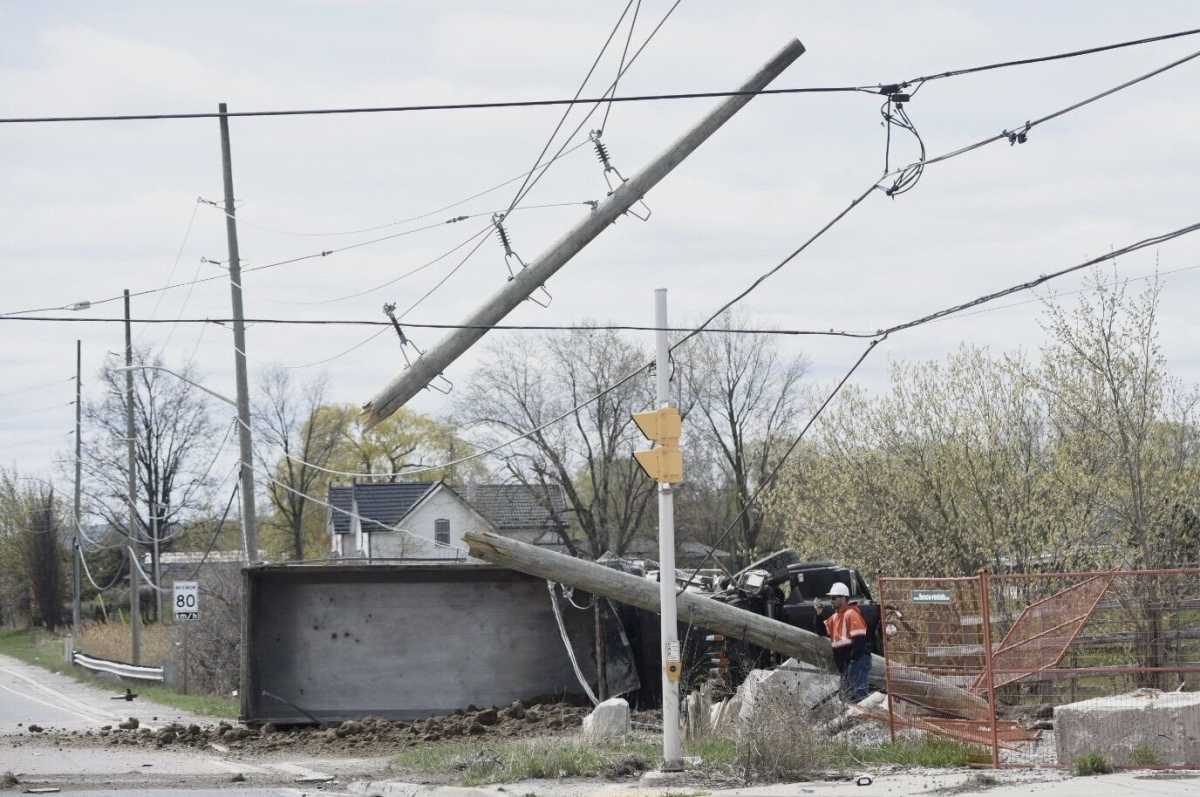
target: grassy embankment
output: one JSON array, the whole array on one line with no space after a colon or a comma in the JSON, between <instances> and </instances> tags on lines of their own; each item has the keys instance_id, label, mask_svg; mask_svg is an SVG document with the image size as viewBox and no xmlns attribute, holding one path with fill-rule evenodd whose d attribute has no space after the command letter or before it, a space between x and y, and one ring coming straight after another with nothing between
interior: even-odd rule
<instances>
[{"instance_id":1,"label":"grassy embankment","mask_svg":"<svg viewBox=\"0 0 1200 797\"><path fill-rule=\"evenodd\" d=\"M0 653L109 691L114 691L114 681L103 679L75 666L65 663L63 638L38 630L18 630L14 631L0 631ZM191 713L223 718L237 718L239 711L238 703L234 700L219 696L182 694L163 685L139 683L131 686L144 699ZM102 632L104 642L93 640L93 646L80 645L76 648L96 656L127 661L128 656L115 655L110 649L115 631ZM150 650L164 647L167 629L148 624L145 629Z\"/></svg>"},{"instance_id":2,"label":"grassy embankment","mask_svg":"<svg viewBox=\"0 0 1200 797\"><path fill-rule=\"evenodd\" d=\"M392 758L392 769L397 772L447 776L464 785L482 785L526 780L586 777L628 777L653 766L661 759L661 740L656 737L635 734L620 742L598 743L572 738L524 740L501 742L445 742L410 748ZM813 746L807 745L796 771L771 773L773 777L788 776L803 778L817 773L859 768L864 764L896 764L918 767L962 767L990 757L981 749L943 739L929 738L861 747L835 742ZM754 772L732 739L713 737L685 747L685 755L700 757L700 772L753 778Z\"/></svg>"}]
</instances>

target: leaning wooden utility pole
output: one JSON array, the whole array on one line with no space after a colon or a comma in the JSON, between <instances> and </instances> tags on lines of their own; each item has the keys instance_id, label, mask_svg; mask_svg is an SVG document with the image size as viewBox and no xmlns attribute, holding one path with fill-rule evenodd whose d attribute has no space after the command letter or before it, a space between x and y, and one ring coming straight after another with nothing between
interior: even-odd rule
<instances>
[{"instance_id":1,"label":"leaning wooden utility pole","mask_svg":"<svg viewBox=\"0 0 1200 797\"><path fill-rule=\"evenodd\" d=\"M573 257L640 199L698 147L804 52L804 46L794 38L761 69L738 89L739 93L726 99L666 151L633 177L621 185L591 213L540 256L519 272L492 298L470 316L461 328L454 330L402 372L364 407L368 428L386 419L439 375L483 336L488 328L496 324L541 286Z\"/></svg>"},{"instance_id":2,"label":"leaning wooden utility pole","mask_svg":"<svg viewBox=\"0 0 1200 797\"><path fill-rule=\"evenodd\" d=\"M132 642L131 663L140 665L142 627L140 607L140 591L139 564L136 560L140 553L138 528L139 524L136 505L136 467L133 370L133 352L130 315L130 290L124 289L124 304L126 407L126 433L128 480L127 487L128 515L128 532L130 564L130 619Z\"/></svg>"},{"instance_id":3,"label":"leaning wooden utility pole","mask_svg":"<svg viewBox=\"0 0 1200 797\"><path fill-rule=\"evenodd\" d=\"M81 473L81 340L77 339L76 343L75 414L75 446L73 520L75 527L73 536L72 583L72 625L73 633L77 639L80 631L80 594L81 590L80 573L82 552L80 547Z\"/></svg>"},{"instance_id":4,"label":"leaning wooden utility pole","mask_svg":"<svg viewBox=\"0 0 1200 797\"><path fill-rule=\"evenodd\" d=\"M227 240L228 248L228 267L231 288L235 365L237 410L239 422L242 515L247 564L257 561L258 553L254 488L253 457L249 404L249 393L246 360L246 350L241 279L232 172L230 142L226 103L219 103L219 114Z\"/></svg>"},{"instance_id":5,"label":"leaning wooden utility pole","mask_svg":"<svg viewBox=\"0 0 1200 797\"><path fill-rule=\"evenodd\" d=\"M660 611L660 585L644 578L614 570L603 565L556 553L489 532L469 532L463 536L471 556L546 580L566 585L655 613ZM828 639L788 624L746 611L704 596L685 591L677 595L678 620L789 656L819 668L834 670L831 645ZM981 719L990 716L987 701L947 681L917 670L906 670L901 674L893 673L885 679L884 658L873 656L870 679L876 689L885 690L888 682L894 695L951 716L967 719Z\"/></svg>"}]
</instances>

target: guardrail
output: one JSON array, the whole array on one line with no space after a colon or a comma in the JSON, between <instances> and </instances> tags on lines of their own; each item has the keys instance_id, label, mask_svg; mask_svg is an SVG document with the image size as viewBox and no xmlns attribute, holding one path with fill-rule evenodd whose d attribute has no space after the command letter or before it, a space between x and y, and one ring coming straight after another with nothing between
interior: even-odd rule
<instances>
[{"instance_id":1,"label":"guardrail","mask_svg":"<svg viewBox=\"0 0 1200 797\"><path fill-rule=\"evenodd\" d=\"M93 657L74 650L71 657L72 664L96 672L105 672L124 678L147 681L164 682L164 669L160 667L154 667L135 665Z\"/></svg>"}]
</instances>

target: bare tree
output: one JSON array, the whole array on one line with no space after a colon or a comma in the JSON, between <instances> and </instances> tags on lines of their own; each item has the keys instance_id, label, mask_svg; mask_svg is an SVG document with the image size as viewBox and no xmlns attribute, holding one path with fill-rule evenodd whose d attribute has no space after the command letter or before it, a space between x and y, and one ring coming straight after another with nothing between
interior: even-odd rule
<instances>
[{"instance_id":1,"label":"bare tree","mask_svg":"<svg viewBox=\"0 0 1200 797\"><path fill-rule=\"evenodd\" d=\"M31 616L51 631L63 624L62 602L65 583L62 576L65 553L59 538L59 510L52 485L38 480L38 486L23 486L17 473L0 470L0 565L4 571L4 596L11 605L28 599ZM6 612L12 614L14 606L10 605Z\"/></svg>"},{"instance_id":2,"label":"bare tree","mask_svg":"<svg viewBox=\"0 0 1200 797\"><path fill-rule=\"evenodd\" d=\"M329 478L321 469L330 465L345 435L347 419L341 408L325 406L326 382L321 376L303 385L295 386L287 370L273 369L266 374L252 412L256 433L265 451L281 455L277 462L261 462L264 473L273 473L273 481L267 480L266 491L281 523L289 532L293 558L301 561L305 556L305 518L307 513L318 510L306 496L314 494L320 484Z\"/></svg>"},{"instance_id":3,"label":"bare tree","mask_svg":"<svg viewBox=\"0 0 1200 797\"><path fill-rule=\"evenodd\" d=\"M690 450L705 445L714 452L708 463L719 469L714 480L725 500L720 501L722 528L736 517L737 523L729 543L737 559L744 564L766 549L780 546L782 540L781 529L769 522L759 503L751 503L752 494L764 481L789 443L802 402L799 388L808 366L803 356L789 357L779 352L771 335L744 332L736 334L706 334L682 350L683 366L692 403L687 430ZM748 325L726 312L722 325L727 328L746 330ZM695 457L699 465L705 462L705 457Z\"/></svg>"},{"instance_id":4,"label":"bare tree","mask_svg":"<svg viewBox=\"0 0 1200 797\"><path fill-rule=\"evenodd\" d=\"M175 537L172 527L180 524L191 514L208 506L213 478L212 470L222 442L232 438L232 422L224 432L213 422L207 397L187 380L198 381L198 376L190 367L180 372L184 379L153 369L134 370L135 475L139 501L134 529L129 528L126 499L127 483L125 373L104 369L98 374L106 392L101 400L86 404L85 414L90 435L83 440L82 462L92 487L88 492L88 513L99 516L128 540L150 544L151 514L157 514L160 549L170 549ZM136 365L162 365L161 359L139 350L133 357Z\"/></svg>"},{"instance_id":5,"label":"bare tree","mask_svg":"<svg viewBox=\"0 0 1200 797\"><path fill-rule=\"evenodd\" d=\"M484 362L475 372L456 408L460 426L474 430L483 446L542 425L567 411L565 421L549 425L501 453L504 468L516 481L547 497L551 487L562 486L587 545L586 553L594 558L608 551L620 555L643 526L654 488L632 459L632 451L644 442L632 421L632 413L649 408L652 402L652 381L641 375L611 390L617 382L646 362L647 355L612 332L582 327L563 336L508 337L488 347ZM567 528L560 532L563 544L574 554L581 551ZM603 392L597 400L583 403Z\"/></svg>"}]
</instances>

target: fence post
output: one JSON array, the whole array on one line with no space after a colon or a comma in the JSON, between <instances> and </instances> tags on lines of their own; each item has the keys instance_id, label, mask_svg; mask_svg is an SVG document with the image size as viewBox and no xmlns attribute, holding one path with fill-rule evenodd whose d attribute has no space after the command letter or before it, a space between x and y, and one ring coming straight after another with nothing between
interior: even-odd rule
<instances>
[{"instance_id":1,"label":"fence post","mask_svg":"<svg viewBox=\"0 0 1200 797\"><path fill-rule=\"evenodd\" d=\"M888 613L887 608L888 578L880 578L880 637L885 666L885 690L887 694L887 701L889 720L890 740L894 744L896 740L894 701L891 685L890 675L891 669L891 660L888 656L887 647L887 641Z\"/></svg>"},{"instance_id":2,"label":"fence post","mask_svg":"<svg viewBox=\"0 0 1200 797\"><path fill-rule=\"evenodd\" d=\"M979 578L981 623L986 683L988 688L988 697L990 720L992 767L998 769L1000 765L1000 759L998 739L998 716L996 699L995 676L993 669L993 655L991 633L990 587L990 576L986 568L981 568L978 574Z\"/></svg>"}]
</instances>

